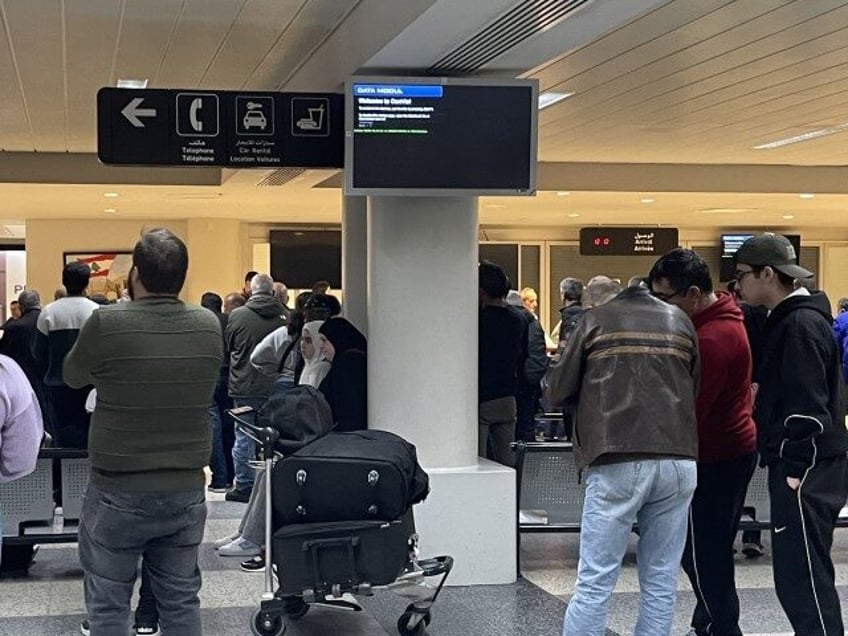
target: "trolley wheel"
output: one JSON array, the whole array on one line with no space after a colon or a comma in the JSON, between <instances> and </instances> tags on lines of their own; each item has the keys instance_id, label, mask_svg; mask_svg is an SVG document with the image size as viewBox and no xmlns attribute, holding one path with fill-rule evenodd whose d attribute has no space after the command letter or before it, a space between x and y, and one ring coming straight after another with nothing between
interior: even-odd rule
<instances>
[{"instance_id":1,"label":"trolley wheel","mask_svg":"<svg viewBox=\"0 0 848 636\"><path fill-rule=\"evenodd\" d=\"M261 609L256 609L252 614L250 622L251 633L255 636L281 636L286 632L286 627L281 616L277 616L272 620L263 620L261 613Z\"/></svg>"},{"instance_id":2,"label":"trolley wheel","mask_svg":"<svg viewBox=\"0 0 848 636\"><path fill-rule=\"evenodd\" d=\"M429 626L431 619L431 614L428 608L424 613L423 622L425 626ZM405 609L405 613L423 613L416 609L414 603L410 603Z\"/></svg>"},{"instance_id":3,"label":"trolley wheel","mask_svg":"<svg viewBox=\"0 0 848 636\"><path fill-rule=\"evenodd\" d=\"M398 620L397 627L400 636L423 636L426 627L430 621L430 612L428 611L424 614L422 619L413 627L410 626L410 622L413 617L421 614L412 610L407 609ZM413 607L411 604L409 607Z\"/></svg>"},{"instance_id":4,"label":"trolley wheel","mask_svg":"<svg viewBox=\"0 0 848 636\"><path fill-rule=\"evenodd\" d=\"M298 596L285 598L285 612L287 617L292 620L300 620L309 610L310 606L304 600L304 599Z\"/></svg>"}]
</instances>

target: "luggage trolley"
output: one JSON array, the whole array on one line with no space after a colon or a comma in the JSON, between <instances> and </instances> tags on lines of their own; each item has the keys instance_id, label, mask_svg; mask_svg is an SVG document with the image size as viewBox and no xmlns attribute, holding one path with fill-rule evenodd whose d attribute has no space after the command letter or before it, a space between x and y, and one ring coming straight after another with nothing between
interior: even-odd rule
<instances>
[{"instance_id":1,"label":"luggage trolley","mask_svg":"<svg viewBox=\"0 0 848 636\"><path fill-rule=\"evenodd\" d=\"M404 537L406 544L393 552L392 556L399 556L397 570L385 580L368 580L366 569L376 573L387 565L384 561L373 568L361 567L368 559L368 548L375 549L374 540L368 541L364 536L328 531L329 524L302 524L281 527L276 534L287 535L288 546L294 540L298 545L297 567L302 571L296 576L287 576L285 563L280 563L275 592L274 553L275 531L273 527L272 480L273 467L282 454L274 449L279 433L271 427L261 427L255 424L255 411L250 407L240 407L228 411L239 429L261 446L265 467L265 589L261 596L260 606L252 615L250 623L251 633L257 636L280 636L286 632L286 622L300 619L307 613L311 604L317 603L361 611L361 607L341 599L343 593L371 597L376 589L388 589L411 601L396 623L400 636L421 636L431 620L431 610L453 566L453 557L441 556L423 560L418 560L418 536L415 532L411 507L404 519L391 522L361 522L373 528L387 532L376 540L385 542L387 538ZM336 574L328 576L326 571L331 559ZM322 526L311 533L310 526ZM438 576L436 583L429 580ZM304 570L310 574L304 577Z\"/></svg>"}]
</instances>

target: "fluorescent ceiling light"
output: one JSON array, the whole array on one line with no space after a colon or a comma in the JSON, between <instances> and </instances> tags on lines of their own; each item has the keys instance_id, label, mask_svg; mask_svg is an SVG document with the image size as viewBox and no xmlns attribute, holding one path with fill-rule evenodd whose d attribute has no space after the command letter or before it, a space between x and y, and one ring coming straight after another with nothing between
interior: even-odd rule
<instances>
[{"instance_id":1,"label":"fluorescent ceiling light","mask_svg":"<svg viewBox=\"0 0 848 636\"><path fill-rule=\"evenodd\" d=\"M503 204L486 204L484 207L488 209L503 209L507 208L507 205Z\"/></svg>"},{"instance_id":2,"label":"fluorescent ceiling light","mask_svg":"<svg viewBox=\"0 0 848 636\"><path fill-rule=\"evenodd\" d=\"M538 105L539 110L546 108L556 103L566 99L574 95L574 92L557 92L550 91L539 94Z\"/></svg>"},{"instance_id":3,"label":"fluorescent ceiling light","mask_svg":"<svg viewBox=\"0 0 848 636\"><path fill-rule=\"evenodd\" d=\"M109 198L115 198L119 197L119 193L115 192L106 192L105 194L104 192L104 197Z\"/></svg>"},{"instance_id":4,"label":"fluorescent ceiling light","mask_svg":"<svg viewBox=\"0 0 848 636\"><path fill-rule=\"evenodd\" d=\"M118 79L117 84L117 88L139 89L143 89L147 88L148 79Z\"/></svg>"},{"instance_id":5,"label":"fluorescent ceiling light","mask_svg":"<svg viewBox=\"0 0 848 636\"><path fill-rule=\"evenodd\" d=\"M580 216L580 214L578 213L571 213L567 215L570 218L576 218Z\"/></svg>"},{"instance_id":6,"label":"fluorescent ceiling light","mask_svg":"<svg viewBox=\"0 0 848 636\"><path fill-rule=\"evenodd\" d=\"M103 210L106 213L116 213L116 209L112 208L107 208Z\"/></svg>"},{"instance_id":7,"label":"fluorescent ceiling light","mask_svg":"<svg viewBox=\"0 0 848 636\"><path fill-rule=\"evenodd\" d=\"M801 193L800 195L799 193L799 198L804 199L811 199L815 197L816 196L812 193Z\"/></svg>"},{"instance_id":8,"label":"fluorescent ceiling light","mask_svg":"<svg viewBox=\"0 0 848 636\"><path fill-rule=\"evenodd\" d=\"M642 198L641 201L641 203L645 204L649 204L654 203L655 199L651 198Z\"/></svg>"},{"instance_id":9,"label":"fluorescent ceiling light","mask_svg":"<svg viewBox=\"0 0 848 636\"><path fill-rule=\"evenodd\" d=\"M572 193L569 191L558 191L557 194L557 196L568 196Z\"/></svg>"},{"instance_id":10,"label":"fluorescent ceiling light","mask_svg":"<svg viewBox=\"0 0 848 636\"><path fill-rule=\"evenodd\" d=\"M815 130L755 146L754 149L774 149L793 144L807 141L834 134L848 130L848 122L834 126Z\"/></svg>"},{"instance_id":11,"label":"fluorescent ceiling light","mask_svg":"<svg viewBox=\"0 0 848 636\"><path fill-rule=\"evenodd\" d=\"M783 215L782 218L786 220L794 219L795 218L794 215Z\"/></svg>"}]
</instances>

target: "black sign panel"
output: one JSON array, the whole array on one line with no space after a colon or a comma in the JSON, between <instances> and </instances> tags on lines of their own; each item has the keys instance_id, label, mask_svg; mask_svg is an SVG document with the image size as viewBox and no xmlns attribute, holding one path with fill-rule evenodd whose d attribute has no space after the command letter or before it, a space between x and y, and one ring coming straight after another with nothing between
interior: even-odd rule
<instances>
[{"instance_id":1,"label":"black sign panel","mask_svg":"<svg viewBox=\"0 0 848 636\"><path fill-rule=\"evenodd\" d=\"M580 229L580 255L649 256L659 256L679 246L678 230L674 228L633 228L611 227L592 227Z\"/></svg>"},{"instance_id":2,"label":"black sign panel","mask_svg":"<svg viewBox=\"0 0 848 636\"><path fill-rule=\"evenodd\" d=\"M180 90L142 90L103 88L98 93L98 157L103 163L129 165L222 166L244 168L304 167L325 168L343 168L343 95L321 94Z\"/></svg>"}]
</instances>

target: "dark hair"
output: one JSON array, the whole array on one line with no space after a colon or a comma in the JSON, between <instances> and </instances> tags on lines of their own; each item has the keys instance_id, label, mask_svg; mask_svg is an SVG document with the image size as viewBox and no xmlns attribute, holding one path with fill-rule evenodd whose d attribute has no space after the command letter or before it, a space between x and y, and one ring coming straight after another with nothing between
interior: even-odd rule
<instances>
[{"instance_id":1,"label":"dark hair","mask_svg":"<svg viewBox=\"0 0 848 636\"><path fill-rule=\"evenodd\" d=\"M19 307L19 301L17 300L13 300L10 302L10 306L18 305Z\"/></svg>"},{"instance_id":2,"label":"dark hair","mask_svg":"<svg viewBox=\"0 0 848 636\"><path fill-rule=\"evenodd\" d=\"M780 271L775 268L772 268L776 274L779 282L782 286L787 287L793 287L794 289L796 279L792 276L786 274Z\"/></svg>"},{"instance_id":3,"label":"dark hair","mask_svg":"<svg viewBox=\"0 0 848 636\"><path fill-rule=\"evenodd\" d=\"M330 294L312 293L303 306L305 321L309 322L317 320L326 320L332 317L337 316L341 313L341 305L337 298Z\"/></svg>"},{"instance_id":4,"label":"dark hair","mask_svg":"<svg viewBox=\"0 0 848 636\"><path fill-rule=\"evenodd\" d=\"M714 290L708 266L702 257L693 250L682 248L675 248L658 259L653 266L649 274L649 286L659 279L667 279L671 287L678 292L683 292L694 285L704 293L710 293Z\"/></svg>"},{"instance_id":5,"label":"dark hair","mask_svg":"<svg viewBox=\"0 0 848 636\"><path fill-rule=\"evenodd\" d=\"M136 244L133 251L133 265L136 269L141 283L147 291L154 294L177 295L182 288L186 277L188 265L188 253L185 244L167 228L155 228L143 234L140 240Z\"/></svg>"},{"instance_id":6,"label":"dark hair","mask_svg":"<svg viewBox=\"0 0 848 636\"><path fill-rule=\"evenodd\" d=\"M62 276L62 284L66 289L68 296L81 296L89 283L91 271L89 265L79 262L68 263L63 269Z\"/></svg>"},{"instance_id":7,"label":"dark hair","mask_svg":"<svg viewBox=\"0 0 848 636\"><path fill-rule=\"evenodd\" d=\"M312 292L315 293L325 294L331 285L328 281L324 280L319 281L315 282L312 288Z\"/></svg>"},{"instance_id":8,"label":"dark hair","mask_svg":"<svg viewBox=\"0 0 848 636\"><path fill-rule=\"evenodd\" d=\"M509 291L511 283L501 267L491 262L485 260L480 262L478 267L479 287L488 297L495 299L501 299L505 298Z\"/></svg>"},{"instance_id":9,"label":"dark hair","mask_svg":"<svg viewBox=\"0 0 848 636\"><path fill-rule=\"evenodd\" d=\"M103 306L111 304L111 302L105 294L99 293L95 293L90 296L90 300L94 302L99 305Z\"/></svg>"},{"instance_id":10,"label":"dark hair","mask_svg":"<svg viewBox=\"0 0 848 636\"><path fill-rule=\"evenodd\" d=\"M254 276L255 276L259 273L256 271L248 271L245 275L244 282L249 284Z\"/></svg>"},{"instance_id":11,"label":"dark hair","mask_svg":"<svg viewBox=\"0 0 848 636\"><path fill-rule=\"evenodd\" d=\"M216 313L221 313L223 304L222 298L217 293L211 292L205 292L201 298L200 305L205 308Z\"/></svg>"}]
</instances>

